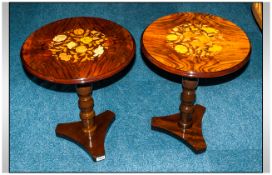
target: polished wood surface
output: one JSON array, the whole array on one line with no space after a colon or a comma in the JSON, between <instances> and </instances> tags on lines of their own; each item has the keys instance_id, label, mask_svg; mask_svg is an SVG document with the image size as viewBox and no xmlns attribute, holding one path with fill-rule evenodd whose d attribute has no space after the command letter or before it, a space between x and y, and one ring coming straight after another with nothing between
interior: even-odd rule
<instances>
[{"instance_id":1,"label":"polished wood surface","mask_svg":"<svg viewBox=\"0 0 272 175\"><path fill-rule=\"evenodd\" d=\"M99 18L89 17L78 17L74 18L69 18L60 20L46 25L31 34L24 43L21 50L21 56L23 64L27 71L40 78L51 82L65 84L81 84L101 80L110 77L125 68L133 59L135 52L135 43L133 38L127 30L121 26L111 21Z\"/></svg>"},{"instance_id":2,"label":"polished wood surface","mask_svg":"<svg viewBox=\"0 0 272 175\"><path fill-rule=\"evenodd\" d=\"M94 118L94 120L96 128L93 132L84 132L83 127L84 129L84 126L82 122L78 122L66 123L58 124L56 128L56 135L72 141L74 142L85 149L90 155L93 159L95 161L100 161L104 159L105 159L105 149L104 145L106 134L110 125L114 121L115 117L114 113L110 111L105 111Z\"/></svg>"},{"instance_id":3,"label":"polished wood surface","mask_svg":"<svg viewBox=\"0 0 272 175\"><path fill-rule=\"evenodd\" d=\"M263 26L263 18L262 20L263 12L263 3L261 2L254 2L252 5L252 12L255 19L257 23L261 30L262 30Z\"/></svg>"},{"instance_id":4,"label":"polished wood surface","mask_svg":"<svg viewBox=\"0 0 272 175\"><path fill-rule=\"evenodd\" d=\"M182 83L183 87L183 91L181 97L180 112L172 115L160 117L153 117L152 120L151 125L153 129L158 129L164 132L171 134L184 141L194 152L198 153L202 152L206 150L206 144L204 138L202 134L202 129L201 125L203 116L205 111L205 107L198 105L194 105L196 97L195 89L197 88L198 83L198 79L192 78L183 78Z\"/></svg>"},{"instance_id":5,"label":"polished wood surface","mask_svg":"<svg viewBox=\"0 0 272 175\"><path fill-rule=\"evenodd\" d=\"M242 29L235 24L225 19L213 15L197 13L179 13L173 14L159 18L147 27L142 36L142 53L154 64L168 72L187 77L204 78L208 78L217 77L232 73L240 68L248 61L251 47L248 37Z\"/></svg>"},{"instance_id":6,"label":"polished wood surface","mask_svg":"<svg viewBox=\"0 0 272 175\"><path fill-rule=\"evenodd\" d=\"M195 105L194 107L194 111L192 115L192 126L189 128L185 129L181 129L181 128L178 124L180 121L180 113L175 114L166 116L157 117L153 117L151 123L152 128L166 133L172 135L177 138L182 140L183 141L196 153L201 153L205 151L207 146L206 145L205 141L202 134L202 125L201 127L202 122L202 118L205 111L205 107L199 105Z\"/></svg>"},{"instance_id":7,"label":"polished wood surface","mask_svg":"<svg viewBox=\"0 0 272 175\"><path fill-rule=\"evenodd\" d=\"M96 126L94 122L95 114L95 112L93 108L94 106L94 101L91 95L90 95L92 92L92 86L84 85L82 86L78 85L76 89L78 97L79 97L78 104L78 105L80 109L80 117L82 121L83 125L83 131L92 133L95 129Z\"/></svg>"},{"instance_id":8,"label":"polished wood surface","mask_svg":"<svg viewBox=\"0 0 272 175\"><path fill-rule=\"evenodd\" d=\"M192 125L192 114L194 110L194 104L196 97L195 89L197 88L198 83L198 79L189 79L183 78L182 83L183 87L183 91L181 95L181 99L182 103L180 105L180 110L181 118L179 122L180 127L184 129L190 128Z\"/></svg>"},{"instance_id":9,"label":"polished wood surface","mask_svg":"<svg viewBox=\"0 0 272 175\"><path fill-rule=\"evenodd\" d=\"M133 38L129 32L121 26L111 21L99 18L89 17L77 17L64 19L45 25L30 35L23 44L21 51L21 58L25 69L38 78L55 83L66 84L75 84L77 94L79 98L78 103L81 121L77 122L57 124L56 131L57 136L63 137L72 141L83 147L92 157L95 161L99 161L105 159L105 153L104 142L108 128L115 118L115 114L108 110L96 116L94 109L94 101L91 95L92 91L92 87L89 83L108 78L116 74L126 67L133 59L135 52L135 43Z\"/></svg>"},{"instance_id":10,"label":"polished wood surface","mask_svg":"<svg viewBox=\"0 0 272 175\"><path fill-rule=\"evenodd\" d=\"M58 124L56 128L56 133L58 136L66 138L78 144L84 148L92 157L96 161L104 160L105 156L104 142L107 131L110 125L113 121L115 117L114 113L110 111L107 111L96 116L93 108L94 104L93 99L91 95L92 91L92 87L88 85L77 85L77 93L79 98L78 103L80 110L80 114L81 122L77 122Z\"/></svg>"},{"instance_id":11,"label":"polished wood surface","mask_svg":"<svg viewBox=\"0 0 272 175\"><path fill-rule=\"evenodd\" d=\"M196 99L196 90L199 78L210 78L223 76L231 73L241 68L249 59L251 46L248 38L241 28L229 21L220 17L207 14L186 12L188 13L177 13L162 17L150 24L145 30L142 36L141 46L143 54L154 64L160 68L168 72L183 76L182 82L183 90L181 97L180 112L176 114L159 117L153 117L151 123L152 128L165 132L180 139L186 143L194 152L199 153L205 151L207 146L203 137L201 124L205 109L203 106L194 104Z\"/></svg>"}]
</instances>

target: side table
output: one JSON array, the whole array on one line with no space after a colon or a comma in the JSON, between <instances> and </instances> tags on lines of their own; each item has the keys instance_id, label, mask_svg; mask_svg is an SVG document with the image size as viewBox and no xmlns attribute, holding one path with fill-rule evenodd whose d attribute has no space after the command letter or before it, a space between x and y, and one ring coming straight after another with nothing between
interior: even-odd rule
<instances>
[{"instance_id":1,"label":"side table","mask_svg":"<svg viewBox=\"0 0 272 175\"><path fill-rule=\"evenodd\" d=\"M135 52L135 43L133 38L129 32L121 26L108 20L92 17L76 17L59 20L46 25L31 34L24 43L21 50L21 57L24 68L33 75L41 79L55 83L66 84L72 84L76 85L76 91L79 98L78 103L80 110L80 115L81 121L78 122L58 124L56 128L56 135L63 137L75 142L83 147L92 157L95 161L99 161L105 158L104 142L107 130L115 117L114 113L110 111L106 111L96 116L93 108L94 102L91 95L92 91L92 87L91 83L111 77L125 68L133 59Z\"/></svg>"},{"instance_id":2,"label":"side table","mask_svg":"<svg viewBox=\"0 0 272 175\"><path fill-rule=\"evenodd\" d=\"M179 108L180 112L172 115L159 117L152 117L151 128L166 132L182 140L196 153L200 153L206 150L206 144L202 134L202 127L201 127L203 115L206 108L200 105L195 105L196 93L199 78L207 78L220 77L234 72L242 67L249 59L251 47L249 40L247 36L240 27L229 21L220 17L208 14L196 13L186 12L188 13L177 13L162 17L156 20L146 28L142 36L142 51L149 61L158 67L166 71L183 77L182 83L183 87L183 91L181 95L181 103Z\"/></svg>"}]
</instances>

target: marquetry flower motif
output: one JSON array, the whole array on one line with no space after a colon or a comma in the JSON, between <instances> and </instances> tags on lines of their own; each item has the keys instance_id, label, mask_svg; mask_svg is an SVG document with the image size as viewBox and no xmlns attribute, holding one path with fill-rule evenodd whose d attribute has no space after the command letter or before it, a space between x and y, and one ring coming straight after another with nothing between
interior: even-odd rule
<instances>
[{"instance_id":1,"label":"marquetry flower motif","mask_svg":"<svg viewBox=\"0 0 272 175\"><path fill-rule=\"evenodd\" d=\"M108 38L101 32L95 30L91 30L87 29L85 30L81 28L77 28L77 29L70 30L58 35L54 36L52 40L49 45L49 49L52 53L53 57L58 60L67 61L74 63L79 62L91 61L96 59L97 58L98 58L104 53L105 49L108 49L109 43Z\"/></svg>"},{"instance_id":2,"label":"marquetry flower motif","mask_svg":"<svg viewBox=\"0 0 272 175\"><path fill-rule=\"evenodd\" d=\"M177 52L185 56L192 56L205 59L213 56L218 53L222 50L222 46L220 44L221 41L224 40L222 35L219 30L216 29L208 26L209 25L197 24L185 23L170 29L169 33L167 34L166 39L167 45L174 49Z\"/></svg>"}]
</instances>

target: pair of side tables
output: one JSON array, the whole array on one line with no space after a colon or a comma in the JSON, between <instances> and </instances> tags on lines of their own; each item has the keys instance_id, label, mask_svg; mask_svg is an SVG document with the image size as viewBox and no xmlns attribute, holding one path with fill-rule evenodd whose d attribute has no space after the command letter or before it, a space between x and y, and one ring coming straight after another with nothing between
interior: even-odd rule
<instances>
[{"instance_id":1,"label":"pair of side tables","mask_svg":"<svg viewBox=\"0 0 272 175\"><path fill-rule=\"evenodd\" d=\"M92 83L111 77L122 70L133 60L135 52L135 43L131 34L121 26L108 20L91 17L76 17L61 20L45 25L30 35L23 44L21 51L21 58L25 69L38 78L55 83L76 85L76 91L79 98L78 103L81 121L69 123L58 124L56 128L56 135L68 139L84 147L96 162L105 159L104 142L108 128L115 118L115 114L108 110L96 116L94 109L94 101L91 95L92 91ZM177 13L159 18L147 27L142 35L141 44L142 51L148 60L163 70L183 77L182 81L183 91L181 95L181 103L179 107L180 113L159 117L153 117L151 123L153 129L162 130L184 141L194 152L199 153L206 150L206 144L202 134L201 122L205 111L205 107L194 104L196 97L195 91L198 85L199 78L207 78L220 77L231 73L241 68L249 59L251 46L248 38L241 28L228 20L208 14L186 12L188 13Z\"/></svg>"}]
</instances>

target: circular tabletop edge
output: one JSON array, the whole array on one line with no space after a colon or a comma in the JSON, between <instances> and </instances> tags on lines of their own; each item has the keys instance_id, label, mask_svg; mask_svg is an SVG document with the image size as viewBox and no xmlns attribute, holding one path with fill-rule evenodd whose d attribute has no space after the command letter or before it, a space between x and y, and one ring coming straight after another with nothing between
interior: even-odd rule
<instances>
[{"instance_id":1,"label":"circular tabletop edge","mask_svg":"<svg viewBox=\"0 0 272 175\"><path fill-rule=\"evenodd\" d=\"M250 54L251 54L252 46L249 38L242 28L236 24L232 22L234 24L243 31L249 42L249 50L244 60L238 64L230 68L216 72L192 72L194 71L189 72L180 70L178 70L169 66L167 66L158 61L151 56L145 48L143 42L143 36L147 28L153 23L163 17L172 15L177 14L184 14L189 13L205 15L210 15L218 17L228 21L230 21L220 16L214 15L214 14L195 12L180 12L176 13L172 13L158 18L151 22L145 29L142 33L141 38L141 50L144 56L152 63L159 68L164 70L165 71L176 75L181 76L192 78L212 78L224 76L229 74L233 73L238 70L246 64L249 60Z\"/></svg>"},{"instance_id":2,"label":"circular tabletop edge","mask_svg":"<svg viewBox=\"0 0 272 175\"><path fill-rule=\"evenodd\" d=\"M136 47L135 39L134 38L130 31L126 29L126 28L115 22L110 20L98 17L93 17L80 16L76 17L64 18L45 24L36 30L30 33L24 41L21 47L20 52L20 56L21 60L23 63L23 67L31 74L40 79L54 83L61 84L82 84L96 82L105 79L109 78L120 72L124 69L132 62L134 57L135 57ZM25 61L22 57L22 54L24 49L23 47L25 43L32 34L37 31L41 29L46 26L56 22L58 22L64 20L71 19L74 18L87 18L100 19L108 21L112 23L114 23L119 26L126 30L129 34L132 40L133 48L131 54L128 58L129 61L124 64L116 71L111 71L107 73L97 77L86 78L72 79L68 80L62 79L58 79L49 77L39 74L34 70L26 64L25 65Z\"/></svg>"}]
</instances>

